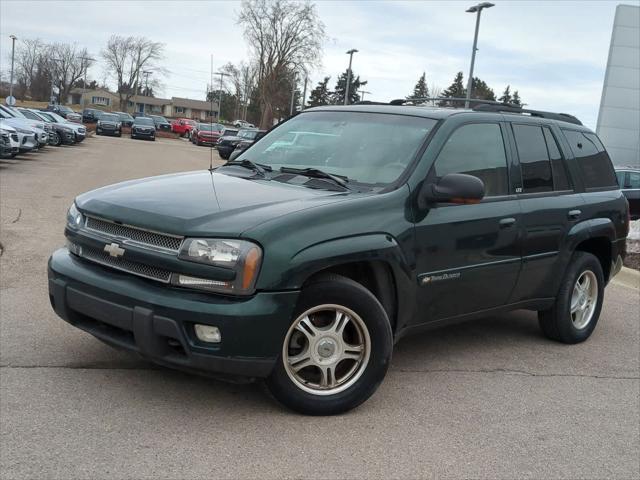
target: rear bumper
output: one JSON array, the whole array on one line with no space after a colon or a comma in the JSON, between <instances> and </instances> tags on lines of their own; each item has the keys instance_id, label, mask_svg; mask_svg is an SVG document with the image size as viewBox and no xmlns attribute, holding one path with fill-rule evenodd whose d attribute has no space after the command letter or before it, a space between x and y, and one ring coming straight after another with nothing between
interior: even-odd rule
<instances>
[{"instance_id":1,"label":"rear bumper","mask_svg":"<svg viewBox=\"0 0 640 480\"><path fill-rule=\"evenodd\" d=\"M235 299L169 287L96 265L75 257L64 248L53 253L49 261L49 294L54 311L68 323L91 334L110 345L136 353L158 364L197 373L258 377L267 377L272 370L280 351L298 296L298 291L259 293L248 299ZM218 344L206 344L198 340L194 333L194 323L218 326L223 340Z\"/></svg>"}]
</instances>

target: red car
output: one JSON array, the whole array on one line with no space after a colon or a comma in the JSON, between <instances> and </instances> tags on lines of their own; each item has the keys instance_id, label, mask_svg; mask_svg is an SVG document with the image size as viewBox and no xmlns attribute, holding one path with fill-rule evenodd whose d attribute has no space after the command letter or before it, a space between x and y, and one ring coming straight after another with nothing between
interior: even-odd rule
<instances>
[{"instance_id":1,"label":"red car","mask_svg":"<svg viewBox=\"0 0 640 480\"><path fill-rule=\"evenodd\" d=\"M225 128L222 124L214 123L198 123L191 133L191 142L197 145L214 145L222 135Z\"/></svg>"},{"instance_id":2,"label":"red car","mask_svg":"<svg viewBox=\"0 0 640 480\"><path fill-rule=\"evenodd\" d=\"M171 121L171 131L180 135L181 136L189 136L191 131L195 128L196 124L194 120L183 118L178 118L178 119Z\"/></svg>"}]
</instances>

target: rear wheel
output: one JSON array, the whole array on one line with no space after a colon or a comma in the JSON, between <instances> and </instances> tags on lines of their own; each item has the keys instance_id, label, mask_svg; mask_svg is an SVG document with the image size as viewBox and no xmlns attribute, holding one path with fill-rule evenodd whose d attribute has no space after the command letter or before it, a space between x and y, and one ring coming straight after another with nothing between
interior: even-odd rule
<instances>
[{"instance_id":1,"label":"rear wheel","mask_svg":"<svg viewBox=\"0 0 640 480\"><path fill-rule=\"evenodd\" d=\"M313 415L331 415L347 411L361 404L373 394L385 376L391 358L392 348L392 333L386 312L373 294L359 283L338 275L331 275L318 280L303 289L294 319L284 339L280 356L267 384L274 397L286 406L302 413Z\"/></svg>"},{"instance_id":2,"label":"rear wheel","mask_svg":"<svg viewBox=\"0 0 640 480\"><path fill-rule=\"evenodd\" d=\"M587 340L595 328L598 321L604 296L604 277L599 260L592 254L585 252L575 252L570 262L559 290L554 306L547 310L539 312L539 324L544 334L550 339L569 344L578 343Z\"/></svg>"}]
</instances>

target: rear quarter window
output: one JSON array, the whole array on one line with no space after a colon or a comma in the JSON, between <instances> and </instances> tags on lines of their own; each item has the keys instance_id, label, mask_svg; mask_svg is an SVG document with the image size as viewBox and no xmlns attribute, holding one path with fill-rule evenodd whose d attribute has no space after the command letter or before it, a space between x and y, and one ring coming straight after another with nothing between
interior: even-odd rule
<instances>
[{"instance_id":1,"label":"rear quarter window","mask_svg":"<svg viewBox=\"0 0 640 480\"><path fill-rule=\"evenodd\" d=\"M618 182L611 161L604 147L596 135L592 133L563 129L563 132L577 161L586 188L618 187Z\"/></svg>"}]
</instances>

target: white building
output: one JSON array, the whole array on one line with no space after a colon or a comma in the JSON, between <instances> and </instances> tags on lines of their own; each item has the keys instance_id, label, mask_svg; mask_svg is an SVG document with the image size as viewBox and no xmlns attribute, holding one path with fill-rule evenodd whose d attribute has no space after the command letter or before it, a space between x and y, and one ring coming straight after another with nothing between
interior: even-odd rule
<instances>
[{"instance_id":1,"label":"white building","mask_svg":"<svg viewBox=\"0 0 640 480\"><path fill-rule=\"evenodd\" d=\"M631 166L640 167L640 6L622 5L617 6L614 23L597 124L597 133L605 145L616 166Z\"/></svg>"}]
</instances>

